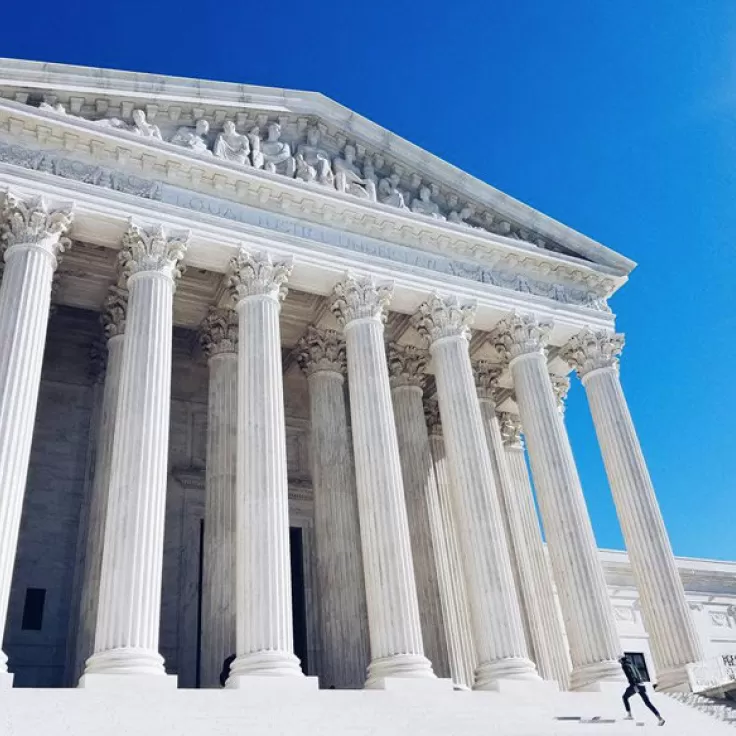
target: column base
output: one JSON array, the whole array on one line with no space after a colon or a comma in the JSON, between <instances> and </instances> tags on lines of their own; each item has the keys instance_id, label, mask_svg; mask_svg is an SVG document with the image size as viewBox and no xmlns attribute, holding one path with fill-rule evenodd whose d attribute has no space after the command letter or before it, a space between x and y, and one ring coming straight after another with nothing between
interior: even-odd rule
<instances>
[{"instance_id":1,"label":"column base","mask_svg":"<svg viewBox=\"0 0 736 736\"><path fill-rule=\"evenodd\" d=\"M510 681L515 680L526 683L540 683L544 682L538 674L535 665L531 660L521 657L515 657L492 662L481 663L476 669L473 690L497 690L497 683L504 681Z\"/></svg>"},{"instance_id":2,"label":"column base","mask_svg":"<svg viewBox=\"0 0 736 736\"><path fill-rule=\"evenodd\" d=\"M318 677L296 677L292 676L244 675L232 674L226 682L225 689L232 690L247 690L251 692L272 691L294 693L305 692L317 692L318 688Z\"/></svg>"},{"instance_id":3,"label":"column base","mask_svg":"<svg viewBox=\"0 0 736 736\"><path fill-rule=\"evenodd\" d=\"M157 690L176 690L178 685L178 675L119 674L85 673L80 679L77 687L81 689L94 690L106 692L117 692L132 691L137 692Z\"/></svg>"},{"instance_id":4,"label":"column base","mask_svg":"<svg viewBox=\"0 0 736 736\"><path fill-rule=\"evenodd\" d=\"M370 690L380 690L410 693L420 691L452 692L456 688L450 678L439 678L434 677L381 677L370 679L366 682L364 688Z\"/></svg>"},{"instance_id":5,"label":"column base","mask_svg":"<svg viewBox=\"0 0 736 736\"><path fill-rule=\"evenodd\" d=\"M481 688L483 692L497 692L504 695L524 696L531 695L536 699L548 695L552 697L560 693L558 682L540 679L501 679L494 680L488 687Z\"/></svg>"},{"instance_id":6,"label":"column base","mask_svg":"<svg viewBox=\"0 0 736 736\"><path fill-rule=\"evenodd\" d=\"M368 677L365 685L365 689L384 689L380 683L390 679L396 679L429 680L433 681L437 679L427 658L420 654L398 654L372 660L368 668Z\"/></svg>"},{"instance_id":7,"label":"column base","mask_svg":"<svg viewBox=\"0 0 736 736\"><path fill-rule=\"evenodd\" d=\"M620 664L614 660L608 660L580 667L574 667L570 677L570 690L586 692L600 692L608 688L609 684L618 689L625 680Z\"/></svg>"},{"instance_id":8,"label":"column base","mask_svg":"<svg viewBox=\"0 0 736 736\"><path fill-rule=\"evenodd\" d=\"M162 677L166 676L163 657L155 651L143 648L127 647L122 647L94 653L86 662L84 676L93 675L144 676Z\"/></svg>"},{"instance_id":9,"label":"column base","mask_svg":"<svg viewBox=\"0 0 736 736\"><path fill-rule=\"evenodd\" d=\"M681 665L657 673L657 691L666 692L682 692L687 693L691 692L691 688L687 670L687 665Z\"/></svg>"},{"instance_id":10,"label":"column base","mask_svg":"<svg viewBox=\"0 0 736 736\"><path fill-rule=\"evenodd\" d=\"M11 672L0 672L0 690L12 689L13 686L14 676Z\"/></svg>"},{"instance_id":11,"label":"column base","mask_svg":"<svg viewBox=\"0 0 736 736\"><path fill-rule=\"evenodd\" d=\"M237 656L230 668L230 672L226 687L230 687L229 683L232 678L239 677L292 678L304 678L299 659L292 652L282 651L264 650Z\"/></svg>"}]
</instances>

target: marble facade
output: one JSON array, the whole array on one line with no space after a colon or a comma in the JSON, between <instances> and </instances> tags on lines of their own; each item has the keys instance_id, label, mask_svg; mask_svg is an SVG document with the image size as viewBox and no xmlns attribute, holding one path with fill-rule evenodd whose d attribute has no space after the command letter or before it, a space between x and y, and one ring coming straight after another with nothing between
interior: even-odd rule
<instances>
[{"instance_id":1,"label":"marble facade","mask_svg":"<svg viewBox=\"0 0 736 736\"><path fill-rule=\"evenodd\" d=\"M704 659L703 637L683 585L619 379L620 334L606 300L627 280L634 263L385 132L318 95L198 82L196 95L189 81L0 60L0 222L4 259L0 304L0 620L6 631L0 662L0 684L81 686L85 688L216 687L223 658L235 654L226 688L337 688L413 688L499 690L512 686L593 690L621 677L616 660L627 645L628 607L613 598L606 558L597 550L561 407L572 368L585 387L627 548L635 596L646 627L646 657L664 689L687 689L687 666ZM33 651L33 628L25 627L30 589L46 591L44 625L57 627L42 654Z\"/></svg>"}]
</instances>

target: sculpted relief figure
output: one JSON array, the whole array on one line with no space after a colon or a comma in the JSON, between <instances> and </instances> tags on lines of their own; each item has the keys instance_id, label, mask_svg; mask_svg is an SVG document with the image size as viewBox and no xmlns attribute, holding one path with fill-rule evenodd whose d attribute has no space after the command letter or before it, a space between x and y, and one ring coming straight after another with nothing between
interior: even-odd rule
<instances>
[{"instance_id":1,"label":"sculpted relief figure","mask_svg":"<svg viewBox=\"0 0 736 736\"><path fill-rule=\"evenodd\" d=\"M53 112L60 115L66 115L67 113L64 105L60 103L52 104L46 101L42 101L39 105L39 109L44 111Z\"/></svg>"},{"instance_id":2,"label":"sculpted relief figure","mask_svg":"<svg viewBox=\"0 0 736 736\"><path fill-rule=\"evenodd\" d=\"M307 133L307 142L299 144L297 151L297 158L301 156L303 162L302 166L306 166L315 172L315 176L310 181L315 179L322 184L332 186L334 182L329 153L319 146L321 139L321 133L318 127L314 125L308 128ZM304 178L299 176L299 162L297 162L297 178Z\"/></svg>"},{"instance_id":3,"label":"sculpted relief figure","mask_svg":"<svg viewBox=\"0 0 736 736\"><path fill-rule=\"evenodd\" d=\"M296 170L296 163L292 155L289 143L280 140L282 130L280 124L273 122L268 124L267 131L267 138L260 142L259 146L263 161L262 168L272 173L278 173L293 178Z\"/></svg>"},{"instance_id":4,"label":"sculpted relief figure","mask_svg":"<svg viewBox=\"0 0 736 736\"><path fill-rule=\"evenodd\" d=\"M400 177L395 171L388 177L380 180L378 186L378 200L383 203L389 205L403 209L407 209L404 196L399 188Z\"/></svg>"},{"instance_id":5,"label":"sculpted relief figure","mask_svg":"<svg viewBox=\"0 0 736 736\"><path fill-rule=\"evenodd\" d=\"M366 165L366 171L362 175L355 161L356 150L354 146L346 145L342 157L336 158L333 163L335 176L335 187L338 191L349 193L361 198L376 201L376 190L375 175L372 164Z\"/></svg>"},{"instance_id":6,"label":"sculpted relief figure","mask_svg":"<svg viewBox=\"0 0 736 736\"><path fill-rule=\"evenodd\" d=\"M211 154L208 148L205 138L209 131L209 122L203 118L196 121L194 128L184 126L179 128L170 141L173 144L188 148L195 152Z\"/></svg>"},{"instance_id":7,"label":"sculpted relief figure","mask_svg":"<svg viewBox=\"0 0 736 736\"><path fill-rule=\"evenodd\" d=\"M158 126L147 121L145 110L139 109L134 109L132 113L133 124L132 131L133 132L144 137L149 137L162 140L161 132Z\"/></svg>"},{"instance_id":8,"label":"sculpted relief figure","mask_svg":"<svg viewBox=\"0 0 736 736\"><path fill-rule=\"evenodd\" d=\"M469 223L465 222L474 215L474 207L468 204L466 204L458 210L451 211L448 216L448 221L459 224L464 224L470 227L472 227Z\"/></svg>"},{"instance_id":9,"label":"sculpted relief figure","mask_svg":"<svg viewBox=\"0 0 736 736\"><path fill-rule=\"evenodd\" d=\"M295 157L295 165L296 167L295 178L307 182L313 182L317 180L317 172L316 168L308 163L302 153L297 153Z\"/></svg>"},{"instance_id":10,"label":"sculpted relief figure","mask_svg":"<svg viewBox=\"0 0 736 736\"><path fill-rule=\"evenodd\" d=\"M421 214L438 219L445 220L446 218L441 214L439 206L431 199L431 191L428 186L424 185L419 188L419 196L412 201L411 208L412 212Z\"/></svg>"},{"instance_id":11,"label":"sculpted relief figure","mask_svg":"<svg viewBox=\"0 0 736 736\"><path fill-rule=\"evenodd\" d=\"M217 137L213 149L214 155L219 158L244 165L250 165L250 161L249 157L251 150L250 142L247 136L237 133L235 125L232 121L226 120L223 125L223 131Z\"/></svg>"}]
</instances>

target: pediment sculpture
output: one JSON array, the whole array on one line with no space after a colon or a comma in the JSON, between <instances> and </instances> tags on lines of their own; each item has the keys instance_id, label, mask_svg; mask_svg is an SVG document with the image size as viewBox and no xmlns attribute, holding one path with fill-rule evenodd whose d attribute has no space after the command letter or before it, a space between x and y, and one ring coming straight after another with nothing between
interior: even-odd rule
<instances>
[{"instance_id":1,"label":"pediment sculpture","mask_svg":"<svg viewBox=\"0 0 736 736\"><path fill-rule=\"evenodd\" d=\"M210 127L208 121L204 119L200 119L195 122L195 128L184 126L179 128L170 141L173 144L188 148L197 153L205 153L211 155L206 139Z\"/></svg>"},{"instance_id":2,"label":"pediment sculpture","mask_svg":"<svg viewBox=\"0 0 736 736\"><path fill-rule=\"evenodd\" d=\"M210 123L204 118L196 119L194 126L181 126L167 140L158 126L148 121L145 110L138 108L131 111L131 125L116 116L93 121L100 125L159 140L238 165L252 167L309 183L316 183L368 201L374 201L430 218L444 221L530 243L542 248L560 250L533 233L469 202L461 202L455 193L442 193L435 184L425 182L416 171L402 176L402 167L398 162L390 164L381 153L369 153L339 135L335 139L325 140L326 127L318 122L297 128L297 141L284 140L282 123L274 121L268 122L264 115L246 134L238 132L235 122L225 119L212 147L208 141ZM39 104L39 109L61 115L70 115L63 105L48 97ZM289 135L293 140L293 127L288 125Z\"/></svg>"},{"instance_id":3,"label":"pediment sculpture","mask_svg":"<svg viewBox=\"0 0 736 736\"><path fill-rule=\"evenodd\" d=\"M355 162L356 148L348 143L343 152L343 157L336 157L333 162L335 177L335 186L338 191L348 193L360 198L376 201L376 191L375 172L372 164L367 160L362 173Z\"/></svg>"},{"instance_id":4,"label":"pediment sculpture","mask_svg":"<svg viewBox=\"0 0 736 736\"><path fill-rule=\"evenodd\" d=\"M217 137L213 149L213 153L216 157L244 165L250 165L250 160L251 146L248 137L237 132L235 124L228 120L223 123L223 131Z\"/></svg>"}]
</instances>

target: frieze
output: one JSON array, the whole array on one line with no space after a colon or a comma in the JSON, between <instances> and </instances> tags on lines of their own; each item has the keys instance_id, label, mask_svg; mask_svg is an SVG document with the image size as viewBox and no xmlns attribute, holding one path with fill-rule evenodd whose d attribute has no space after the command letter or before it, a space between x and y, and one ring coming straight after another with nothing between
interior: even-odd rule
<instances>
[{"instance_id":1,"label":"frieze","mask_svg":"<svg viewBox=\"0 0 736 736\"><path fill-rule=\"evenodd\" d=\"M393 262L446 274L519 292L551 299L560 303L581 306L599 311L611 312L605 299L599 292L566 284L536 279L517 270L528 265L521 259L496 257L492 266L450 258L439 253L422 251L406 246L357 235L348 232L245 206L238 203L194 192L162 182L147 179L102 166L82 162L57 151L30 149L20 145L0 141L0 161L140 197L159 201L193 211L300 237L368 256L381 258Z\"/></svg>"},{"instance_id":2,"label":"frieze","mask_svg":"<svg viewBox=\"0 0 736 736\"><path fill-rule=\"evenodd\" d=\"M348 137L342 131L332 129L317 117L282 115L275 119L267 114L253 111L234 113L229 117L207 115L205 108L177 109L177 114L167 120L160 106L135 107L128 103L101 111L86 109L78 98L68 103L69 110L55 95L26 96L24 104L61 117L82 119L111 130L121 131L186 149L193 153L222 159L243 167L259 169L407 211L470 228L522 241L541 249L576 255L571 251L479 202L467 200L437 182L428 180L386 152L374 149ZM160 125L152 122L153 117L160 121Z\"/></svg>"},{"instance_id":3,"label":"frieze","mask_svg":"<svg viewBox=\"0 0 736 736\"><path fill-rule=\"evenodd\" d=\"M82 162L65 156L57 152L28 149L22 146L0 142L0 162L7 163L29 169L40 171L73 180L149 199L160 199L161 182L147 180L120 171Z\"/></svg>"},{"instance_id":4,"label":"frieze","mask_svg":"<svg viewBox=\"0 0 736 736\"><path fill-rule=\"evenodd\" d=\"M566 285L538 280L520 273L503 270L501 262L494 268L468 262L454 260L441 255L351 234L343 231L312 224L260 210L251 209L235 203L201 194L197 194L166 184L162 184L159 198L162 202L198 212L303 238L370 256L451 275L516 291L549 298L562 303L583 306L600 311L610 312L604 299L594 292Z\"/></svg>"}]
</instances>

